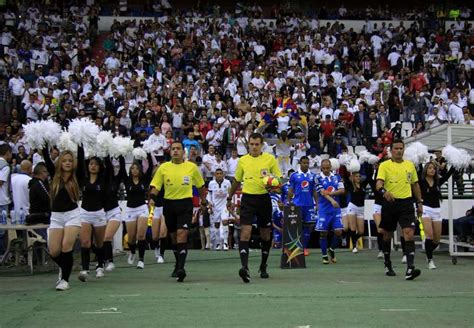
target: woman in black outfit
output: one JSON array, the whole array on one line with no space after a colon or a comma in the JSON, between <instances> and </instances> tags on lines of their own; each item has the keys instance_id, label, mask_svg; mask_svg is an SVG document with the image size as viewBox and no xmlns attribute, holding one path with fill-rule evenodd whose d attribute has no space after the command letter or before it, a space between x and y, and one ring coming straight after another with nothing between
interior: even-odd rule
<instances>
[{"instance_id":1,"label":"woman in black outfit","mask_svg":"<svg viewBox=\"0 0 474 328\"><path fill-rule=\"evenodd\" d=\"M96 277L101 279L104 275L104 257L103 244L106 226L106 222L104 208L104 201L108 195L105 192L105 181L104 177L108 174L104 171L104 167L101 159L97 157L92 157L87 164L87 172L83 180L79 180L82 190L81 217L81 231L80 235L81 243L81 251L82 269L79 274L78 279L84 282L87 280L89 274L90 256L90 250L92 242L92 235L93 233L95 249L98 263L96 269ZM79 162L79 165L86 166L85 162Z\"/></svg>"},{"instance_id":2,"label":"woman in black outfit","mask_svg":"<svg viewBox=\"0 0 474 328\"><path fill-rule=\"evenodd\" d=\"M121 225L122 217L122 213L118 201L118 195L121 183L127 175L125 169L125 165L123 157L120 157L119 161L123 161L123 165L121 165L117 175L114 174L114 167L110 157L106 157L104 163L105 161L106 174L104 175L105 181L105 193L107 196L104 200L104 204L105 216L107 223L104 240L104 258L106 262L105 270L109 272L114 270L115 266L113 260L113 251L112 242L115 234Z\"/></svg>"},{"instance_id":3,"label":"woman in black outfit","mask_svg":"<svg viewBox=\"0 0 474 328\"><path fill-rule=\"evenodd\" d=\"M436 162L428 162L425 166L420 176L419 183L422 195L423 203L423 209L422 218L425 235L425 250L429 269L436 269L433 259L433 250L437 248L441 237L442 227L441 209L440 206L442 199L440 188L449 178L455 171L453 167L442 176L439 175L438 170L438 166Z\"/></svg>"},{"instance_id":4,"label":"woman in black outfit","mask_svg":"<svg viewBox=\"0 0 474 328\"><path fill-rule=\"evenodd\" d=\"M63 291L69 289L69 279L73 265L73 247L80 230L81 224L80 210L78 205L80 190L80 186L78 181L82 181L84 176L82 165L77 165L78 162L82 163L84 160L84 151L82 147L78 147L78 156L77 161L72 151L65 151L60 154L54 165L49 155L49 150L47 145L43 152L45 163L52 179L50 186L50 196L52 213L48 232L48 246L50 255L60 268L59 278L56 286L56 290Z\"/></svg>"},{"instance_id":5,"label":"woman in black outfit","mask_svg":"<svg viewBox=\"0 0 474 328\"><path fill-rule=\"evenodd\" d=\"M146 245L146 233L148 226L148 219L149 211L146 203L149 186L152 176L153 166L151 156L149 153L147 159L149 164L147 171L143 173L141 164L136 161L131 165L128 176L124 180L127 196L127 206L124 218L126 224L128 236L128 244L130 249L130 253L128 259L128 264L133 265L135 260L136 240L138 240L139 259L137 265L137 269L144 269L144 257ZM121 158L121 170L124 170L125 165L125 161Z\"/></svg>"}]
</instances>

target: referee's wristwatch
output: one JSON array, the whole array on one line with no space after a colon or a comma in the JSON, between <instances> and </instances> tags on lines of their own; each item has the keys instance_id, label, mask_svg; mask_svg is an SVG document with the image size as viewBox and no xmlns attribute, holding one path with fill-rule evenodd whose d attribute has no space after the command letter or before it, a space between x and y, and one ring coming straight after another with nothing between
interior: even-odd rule
<instances>
[{"instance_id":1,"label":"referee's wristwatch","mask_svg":"<svg viewBox=\"0 0 474 328\"><path fill-rule=\"evenodd\" d=\"M415 203L418 205L423 205L423 200L419 200Z\"/></svg>"}]
</instances>

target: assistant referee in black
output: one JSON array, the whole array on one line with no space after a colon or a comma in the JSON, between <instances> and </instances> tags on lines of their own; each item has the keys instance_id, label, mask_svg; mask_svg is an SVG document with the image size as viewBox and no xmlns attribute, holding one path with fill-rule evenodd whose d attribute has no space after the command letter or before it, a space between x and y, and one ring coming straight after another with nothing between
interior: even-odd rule
<instances>
[{"instance_id":1,"label":"assistant referee in black","mask_svg":"<svg viewBox=\"0 0 474 328\"><path fill-rule=\"evenodd\" d=\"M422 272L414 267L414 256L415 252L414 233L417 221L415 215L414 198L416 201L416 211L419 216L422 212L422 198L418 180L417 172L413 162L403 159L405 146L402 140L395 139L391 145L391 159L380 164L377 176L376 190L383 195L382 210L382 215L379 227L383 230L383 250L385 262L385 273L389 276L395 276L390 259L391 244L391 240L398 224L400 224L405 241L407 256L407 268L405 276L405 280L413 280Z\"/></svg>"},{"instance_id":2,"label":"assistant referee in black","mask_svg":"<svg viewBox=\"0 0 474 328\"><path fill-rule=\"evenodd\" d=\"M163 164L159 167L150 184L151 192L150 203L150 207L154 206L159 201L158 196L160 190L164 187L163 212L168 230L171 236L173 247L178 252L175 252L176 261L175 270L172 275L177 277L177 282L182 282L187 275L184 268L187 254L188 231L191 226L193 213L192 190L193 185L199 189L199 193L202 206L207 204L205 197L204 181L198 168L194 163L184 160L184 148L182 142L174 142L171 146L171 161Z\"/></svg>"},{"instance_id":3,"label":"assistant referee in black","mask_svg":"<svg viewBox=\"0 0 474 328\"><path fill-rule=\"evenodd\" d=\"M228 201L227 207L231 206L232 197L242 182L243 184L240 212L240 222L241 228L239 246L239 252L242 266L239 271L239 275L245 283L250 282L250 275L248 267L249 247L249 241L251 237L253 219L256 217L258 226L260 228L262 257L260 267L260 274L261 278L268 278L267 267L267 261L272 242L272 205L269 193L262 180L266 176L273 176L281 179L281 173L277 161L274 156L268 153L262 153L263 141L263 136L258 133L252 133L249 138L248 146L249 153L239 159L236 170L235 175L227 201Z\"/></svg>"}]
</instances>

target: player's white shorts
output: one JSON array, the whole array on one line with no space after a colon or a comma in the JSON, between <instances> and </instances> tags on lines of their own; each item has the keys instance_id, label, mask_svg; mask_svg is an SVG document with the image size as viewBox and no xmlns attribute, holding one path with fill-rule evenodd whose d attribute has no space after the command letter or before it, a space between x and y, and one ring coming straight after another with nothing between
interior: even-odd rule
<instances>
[{"instance_id":1,"label":"player's white shorts","mask_svg":"<svg viewBox=\"0 0 474 328\"><path fill-rule=\"evenodd\" d=\"M346 206L345 208L341 208L341 216L343 217L347 215L348 214L347 211L348 208Z\"/></svg>"},{"instance_id":2,"label":"player's white shorts","mask_svg":"<svg viewBox=\"0 0 474 328\"><path fill-rule=\"evenodd\" d=\"M154 221L155 219L157 220L162 218L163 212L163 208L162 206L160 207L156 207L154 208L153 217Z\"/></svg>"},{"instance_id":3,"label":"player's white shorts","mask_svg":"<svg viewBox=\"0 0 474 328\"><path fill-rule=\"evenodd\" d=\"M107 222L105 218L105 212L102 208L102 210L94 211L89 211L82 209L81 210L81 223L86 223L90 224L95 227L100 227L105 226Z\"/></svg>"},{"instance_id":4,"label":"player's white shorts","mask_svg":"<svg viewBox=\"0 0 474 328\"><path fill-rule=\"evenodd\" d=\"M225 210L225 208L223 209L219 209L213 208L214 211L210 218L212 224L213 223L219 223L224 219L226 219L223 214L224 214Z\"/></svg>"},{"instance_id":5,"label":"player's white shorts","mask_svg":"<svg viewBox=\"0 0 474 328\"><path fill-rule=\"evenodd\" d=\"M120 207L116 207L116 208L109 210L105 212L105 217L107 222L112 221L121 221L122 214L121 209Z\"/></svg>"},{"instance_id":6,"label":"player's white shorts","mask_svg":"<svg viewBox=\"0 0 474 328\"><path fill-rule=\"evenodd\" d=\"M350 215L355 215L357 219L358 218L364 218L364 207L359 207L350 202L349 203L347 209L347 214Z\"/></svg>"},{"instance_id":7,"label":"player's white shorts","mask_svg":"<svg viewBox=\"0 0 474 328\"><path fill-rule=\"evenodd\" d=\"M127 207L123 219L124 222L133 222L142 217L143 218L148 218L149 212L147 205L146 206L145 204L138 207L134 208Z\"/></svg>"},{"instance_id":8,"label":"player's white shorts","mask_svg":"<svg viewBox=\"0 0 474 328\"><path fill-rule=\"evenodd\" d=\"M72 226L81 227L81 212L79 207L73 210L65 212L51 212L50 224L49 229L64 229L65 227Z\"/></svg>"},{"instance_id":9,"label":"player's white shorts","mask_svg":"<svg viewBox=\"0 0 474 328\"><path fill-rule=\"evenodd\" d=\"M441 209L439 208L434 208L423 205L423 210L422 217L425 218L431 218L433 222L434 221L442 221L441 214Z\"/></svg>"},{"instance_id":10,"label":"player's white shorts","mask_svg":"<svg viewBox=\"0 0 474 328\"><path fill-rule=\"evenodd\" d=\"M382 206L378 204L374 204L373 207L373 214L381 214Z\"/></svg>"}]
</instances>

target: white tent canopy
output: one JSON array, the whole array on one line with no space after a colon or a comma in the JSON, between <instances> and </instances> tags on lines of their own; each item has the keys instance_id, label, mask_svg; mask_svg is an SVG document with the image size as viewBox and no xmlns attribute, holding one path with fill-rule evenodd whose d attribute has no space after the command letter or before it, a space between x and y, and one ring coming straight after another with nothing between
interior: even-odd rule
<instances>
[{"instance_id":1,"label":"white tent canopy","mask_svg":"<svg viewBox=\"0 0 474 328\"><path fill-rule=\"evenodd\" d=\"M462 148L468 151L474 157L474 126L470 125L444 124L443 125L435 127L415 136L407 138L403 141L407 144L417 141L425 145L431 150L440 150L448 144L450 144L457 148Z\"/></svg>"}]
</instances>

